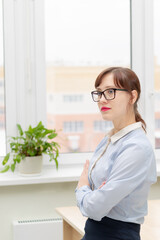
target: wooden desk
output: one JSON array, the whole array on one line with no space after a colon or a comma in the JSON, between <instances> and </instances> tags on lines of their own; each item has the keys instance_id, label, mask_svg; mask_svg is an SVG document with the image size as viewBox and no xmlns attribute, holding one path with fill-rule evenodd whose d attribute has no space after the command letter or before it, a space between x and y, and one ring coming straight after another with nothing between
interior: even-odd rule
<instances>
[{"instance_id":1,"label":"wooden desk","mask_svg":"<svg viewBox=\"0 0 160 240\"><path fill-rule=\"evenodd\" d=\"M83 217L78 207L74 206L72 207L64 207L56 208L56 211L60 214L63 219L63 240L79 240L83 237L84 233L84 229L85 223L87 219L88 218Z\"/></svg>"},{"instance_id":2,"label":"wooden desk","mask_svg":"<svg viewBox=\"0 0 160 240\"><path fill-rule=\"evenodd\" d=\"M87 218L82 216L82 215L79 210L78 207L74 206L72 207L65 207L55 208L59 215L60 214L63 219L63 240L79 240L83 237L84 233L84 229L85 223ZM145 223L142 225L141 230L141 240L160 240L160 200L150 200L148 203L148 216L145 217Z\"/></svg>"},{"instance_id":3,"label":"wooden desk","mask_svg":"<svg viewBox=\"0 0 160 240\"><path fill-rule=\"evenodd\" d=\"M152 200L148 201L148 214L145 218L145 221L143 225L142 223L141 232L141 236L142 240L160 240L160 200Z\"/></svg>"}]
</instances>

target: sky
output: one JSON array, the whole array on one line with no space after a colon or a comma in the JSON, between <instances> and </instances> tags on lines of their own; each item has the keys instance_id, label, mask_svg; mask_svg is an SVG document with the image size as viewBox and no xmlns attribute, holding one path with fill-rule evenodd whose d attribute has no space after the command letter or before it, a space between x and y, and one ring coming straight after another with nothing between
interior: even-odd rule
<instances>
[{"instance_id":1,"label":"sky","mask_svg":"<svg viewBox=\"0 0 160 240\"><path fill-rule=\"evenodd\" d=\"M89 63L96 64L100 63L115 62L123 61L128 63L130 56L130 52L129 15L129 0L125 0L121 1L117 0L64 0L59 0L55 1L51 0L45 0L45 38L46 42L45 46L46 52L46 61L49 62L62 61L66 63L78 64ZM2 13L0 10L0 64L3 58L2 51ZM0 4L2 5L2 0L0 0ZM2 9L0 5L0 9Z\"/></svg>"},{"instance_id":2,"label":"sky","mask_svg":"<svg viewBox=\"0 0 160 240\"><path fill-rule=\"evenodd\" d=\"M126 64L130 58L130 39L129 4L129 0L73 0L59 0L55 1L51 0L45 0L45 42L46 62L63 62L66 64L94 64L113 63L117 64L122 63ZM160 49L159 45L160 41L160 32L159 28L160 22L160 0L154 0L154 51L158 58L158 63L160 63ZM3 40L2 17L2 0L0 0L0 65L3 65Z\"/></svg>"},{"instance_id":3,"label":"sky","mask_svg":"<svg viewBox=\"0 0 160 240\"><path fill-rule=\"evenodd\" d=\"M117 0L67 0L57 0L59 1L45 0L45 37L46 42L45 46L46 50L46 62L52 62L58 60L66 63L79 64L87 64L115 63L123 62L129 64L130 56L130 25L129 4L129 0L125 0L121 1Z\"/></svg>"}]
</instances>

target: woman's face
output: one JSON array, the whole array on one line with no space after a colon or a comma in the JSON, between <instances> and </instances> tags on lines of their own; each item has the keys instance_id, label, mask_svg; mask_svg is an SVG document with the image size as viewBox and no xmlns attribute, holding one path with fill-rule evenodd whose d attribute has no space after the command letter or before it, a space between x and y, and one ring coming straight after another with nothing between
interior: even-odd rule
<instances>
[{"instance_id":1,"label":"woman's face","mask_svg":"<svg viewBox=\"0 0 160 240\"><path fill-rule=\"evenodd\" d=\"M115 94L115 98L112 100L106 100L103 95L98 103L98 107L99 107L101 113L104 120L113 121L111 122L116 123L120 124L122 122L126 123L132 121L131 118L132 116L133 118L135 117L133 109L133 105L134 101L131 100L131 94L126 91L116 91ZM103 78L101 83L97 88L98 91L103 91L109 88L119 88L115 86L112 73L111 74L105 75Z\"/></svg>"}]
</instances>

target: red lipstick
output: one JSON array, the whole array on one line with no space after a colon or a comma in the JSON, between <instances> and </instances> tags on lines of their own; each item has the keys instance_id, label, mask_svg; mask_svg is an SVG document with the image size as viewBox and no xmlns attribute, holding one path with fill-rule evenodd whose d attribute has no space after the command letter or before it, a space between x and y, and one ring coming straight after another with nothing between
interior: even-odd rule
<instances>
[{"instance_id":1,"label":"red lipstick","mask_svg":"<svg viewBox=\"0 0 160 240\"><path fill-rule=\"evenodd\" d=\"M110 110L111 108L106 107L102 107L101 110L103 112Z\"/></svg>"}]
</instances>

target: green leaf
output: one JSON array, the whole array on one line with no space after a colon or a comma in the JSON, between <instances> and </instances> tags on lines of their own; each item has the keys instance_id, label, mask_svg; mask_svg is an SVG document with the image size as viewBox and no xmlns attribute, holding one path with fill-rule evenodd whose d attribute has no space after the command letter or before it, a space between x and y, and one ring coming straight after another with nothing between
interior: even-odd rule
<instances>
[{"instance_id":1,"label":"green leaf","mask_svg":"<svg viewBox=\"0 0 160 240\"><path fill-rule=\"evenodd\" d=\"M15 164L17 163L15 163L11 165L11 169L13 173L15 169Z\"/></svg>"},{"instance_id":2,"label":"green leaf","mask_svg":"<svg viewBox=\"0 0 160 240\"><path fill-rule=\"evenodd\" d=\"M52 146L56 148L56 149L61 148L59 144L55 142L51 142Z\"/></svg>"},{"instance_id":3,"label":"green leaf","mask_svg":"<svg viewBox=\"0 0 160 240\"><path fill-rule=\"evenodd\" d=\"M26 136L27 140L31 138L32 136L32 135L29 131L25 131Z\"/></svg>"},{"instance_id":4,"label":"green leaf","mask_svg":"<svg viewBox=\"0 0 160 240\"><path fill-rule=\"evenodd\" d=\"M21 161L21 156L19 155L16 156L16 160L19 164Z\"/></svg>"},{"instance_id":5,"label":"green leaf","mask_svg":"<svg viewBox=\"0 0 160 240\"><path fill-rule=\"evenodd\" d=\"M33 127L32 129L31 124L28 129L28 131L31 135L33 132Z\"/></svg>"},{"instance_id":6,"label":"green leaf","mask_svg":"<svg viewBox=\"0 0 160 240\"><path fill-rule=\"evenodd\" d=\"M57 135L57 133L53 133L53 134L48 135L48 138L51 139L55 138Z\"/></svg>"},{"instance_id":7,"label":"green leaf","mask_svg":"<svg viewBox=\"0 0 160 240\"><path fill-rule=\"evenodd\" d=\"M7 165L3 170L2 168L2 172L6 172L7 171L11 168L12 171L16 170L15 169L16 164L21 162L20 161L26 156L35 156L40 155L44 153L50 156L50 161L54 160L56 165L56 168L58 168L58 161L57 159L59 155L59 151L60 145L52 140L54 138L58 135L55 129L49 129L45 128L41 121L34 128L30 125L27 130L28 131L23 131L20 124L17 124L18 132L18 136L16 137L10 137L9 140L11 152L6 155L3 160L3 165ZM10 165L9 162L10 154L13 154L13 160Z\"/></svg>"},{"instance_id":8,"label":"green leaf","mask_svg":"<svg viewBox=\"0 0 160 240\"><path fill-rule=\"evenodd\" d=\"M59 151L60 150L56 149L56 159L59 155Z\"/></svg>"},{"instance_id":9,"label":"green leaf","mask_svg":"<svg viewBox=\"0 0 160 240\"><path fill-rule=\"evenodd\" d=\"M10 153L8 153L4 158L2 164L4 165L8 162L10 155Z\"/></svg>"},{"instance_id":10,"label":"green leaf","mask_svg":"<svg viewBox=\"0 0 160 240\"><path fill-rule=\"evenodd\" d=\"M4 169L0 171L0 173L4 173L8 171L10 168L9 164L8 166L7 164Z\"/></svg>"},{"instance_id":11,"label":"green leaf","mask_svg":"<svg viewBox=\"0 0 160 240\"><path fill-rule=\"evenodd\" d=\"M45 133L48 134L52 133L56 130L46 129L45 129Z\"/></svg>"},{"instance_id":12,"label":"green leaf","mask_svg":"<svg viewBox=\"0 0 160 240\"><path fill-rule=\"evenodd\" d=\"M17 126L20 136L24 135L23 134L23 131L20 124L17 124Z\"/></svg>"},{"instance_id":13,"label":"green leaf","mask_svg":"<svg viewBox=\"0 0 160 240\"><path fill-rule=\"evenodd\" d=\"M13 148L16 144L17 143L11 142L10 145L11 148Z\"/></svg>"},{"instance_id":14,"label":"green leaf","mask_svg":"<svg viewBox=\"0 0 160 240\"><path fill-rule=\"evenodd\" d=\"M54 155L55 154L51 153L48 155L50 156L50 160L48 161L52 161L54 159Z\"/></svg>"},{"instance_id":15,"label":"green leaf","mask_svg":"<svg viewBox=\"0 0 160 240\"><path fill-rule=\"evenodd\" d=\"M16 137L11 137L11 139L16 140Z\"/></svg>"},{"instance_id":16,"label":"green leaf","mask_svg":"<svg viewBox=\"0 0 160 240\"><path fill-rule=\"evenodd\" d=\"M58 169L58 165L57 154L55 158L53 153L52 153L48 155L50 155L50 160L48 161L53 161L54 160L56 165L56 169Z\"/></svg>"},{"instance_id":17,"label":"green leaf","mask_svg":"<svg viewBox=\"0 0 160 240\"><path fill-rule=\"evenodd\" d=\"M35 156L36 154L36 150L29 150L31 149L27 150L27 153L31 156Z\"/></svg>"},{"instance_id":18,"label":"green leaf","mask_svg":"<svg viewBox=\"0 0 160 240\"><path fill-rule=\"evenodd\" d=\"M54 159L56 164L56 169L58 169L58 162L57 158Z\"/></svg>"},{"instance_id":19,"label":"green leaf","mask_svg":"<svg viewBox=\"0 0 160 240\"><path fill-rule=\"evenodd\" d=\"M42 123L42 121L40 121L37 126L37 128L42 127L44 127Z\"/></svg>"},{"instance_id":20,"label":"green leaf","mask_svg":"<svg viewBox=\"0 0 160 240\"><path fill-rule=\"evenodd\" d=\"M23 159L27 156L23 154L22 156L21 154L22 159Z\"/></svg>"}]
</instances>

